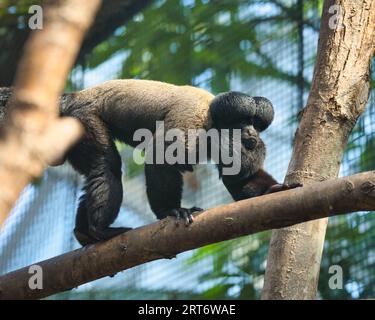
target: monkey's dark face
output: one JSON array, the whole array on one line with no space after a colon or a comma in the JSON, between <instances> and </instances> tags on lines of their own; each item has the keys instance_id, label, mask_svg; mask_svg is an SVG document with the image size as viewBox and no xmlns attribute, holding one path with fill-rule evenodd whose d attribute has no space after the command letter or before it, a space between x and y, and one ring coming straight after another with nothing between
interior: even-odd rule
<instances>
[{"instance_id":1,"label":"monkey's dark face","mask_svg":"<svg viewBox=\"0 0 375 320\"><path fill-rule=\"evenodd\" d=\"M219 129L241 129L241 172L235 177L231 177L234 179L241 179L253 174L262 166L265 156L265 146L259 135L259 133L265 130L272 122L274 115L274 110L272 104L268 99L261 97L254 97L238 92L228 92L217 95L210 105L210 115L213 122L213 127Z\"/></svg>"},{"instance_id":2,"label":"monkey's dark face","mask_svg":"<svg viewBox=\"0 0 375 320\"><path fill-rule=\"evenodd\" d=\"M255 149L261 141L258 131L255 129L253 121L250 119L245 122L237 124L239 125L234 124L233 128L237 128L241 130L241 142L244 148L250 151Z\"/></svg>"}]
</instances>

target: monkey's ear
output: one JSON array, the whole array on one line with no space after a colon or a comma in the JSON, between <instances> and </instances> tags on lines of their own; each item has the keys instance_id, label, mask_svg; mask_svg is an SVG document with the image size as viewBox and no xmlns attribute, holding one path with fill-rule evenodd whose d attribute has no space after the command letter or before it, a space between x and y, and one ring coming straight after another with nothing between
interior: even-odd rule
<instances>
[{"instance_id":1,"label":"monkey's ear","mask_svg":"<svg viewBox=\"0 0 375 320\"><path fill-rule=\"evenodd\" d=\"M268 128L268 127L272 122L274 118L274 109L272 103L267 98L263 97L253 97L254 100L256 104L255 126L258 131L263 131Z\"/></svg>"}]
</instances>

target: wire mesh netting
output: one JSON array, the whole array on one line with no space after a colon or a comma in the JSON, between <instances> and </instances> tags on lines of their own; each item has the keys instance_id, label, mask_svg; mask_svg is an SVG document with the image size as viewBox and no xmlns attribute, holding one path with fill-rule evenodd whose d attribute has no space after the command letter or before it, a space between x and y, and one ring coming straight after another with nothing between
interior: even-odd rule
<instances>
[{"instance_id":1,"label":"wire mesh netting","mask_svg":"<svg viewBox=\"0 0 375 320\"><path fill-rule=\"evenodd\" d=\"M312 76L316 52L321 1L220 1L169 1L156 2L135 17L93 52L84 66L76 66L70 77L70 89L80 89L115 78L134 77L166 81L191 83L216 93L227 89L245 92L254 96L265 96L273 102L275 109L275 121L262 135L267 147L266 169L279 181L283 181L291 155L294 133L298 125L297 116L306 101ZM262 233L208 246L181 254L176 259L155 261L121 272L112 278L108 277L84 285L74 290L56 295L52 298L170 299L191 298L259 298L263 282L270 232ZM27 187L24 191L0 235L0 275L16 269L79 247L73 236L74 221L82 180L68 165L57 168L49 168L41 180ZM359 212L349 215L331 218L325 242L319 285L319 298L370 298L375 296L375 213ZM132 163L132 149L118 145L124 160L124 199L120 214L115 224L136 227L155 221L147 201L143 171ZM374 169L375 96L373 91L367 109L351 135L339 175L347 175L362 171ZM185 182L183 204L208 208L230 202L230 196L218 178L214 165L198 165L194 173L184 175ZM329 287L330 269L334 265L341 266L343 273L343 288L334 290Z\"/></svg>"}]
</instances>

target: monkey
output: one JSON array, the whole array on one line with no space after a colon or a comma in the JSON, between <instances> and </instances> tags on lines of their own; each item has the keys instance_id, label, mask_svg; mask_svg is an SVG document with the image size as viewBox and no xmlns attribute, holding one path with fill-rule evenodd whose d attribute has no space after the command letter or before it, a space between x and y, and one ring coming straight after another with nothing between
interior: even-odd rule
<instances>
[{"instance_id":1,"label":"monkey","mask_svg":"<svg viewBox=\"0 0 375 320\"><path fill-rule=\"evenodd\" d=\"M166 130L177 128L185 132L191 129L229 129L241 129L241 164L239 173L234 175L223 175L225 165L219 161L217 165L219 176L232 197L236 201L290 188L290 186L280 184L269 174L263 168L267 148L259 135L272 123L274 116L273 104L265 97L252 97L244 93L232 91L214 95L205 90L188 85L180 86L152 80L124 79L108 81L93 87L69 94L63 94L60 99L60 117L70 116L78 119L85 128L85 134L55 165L60 165L67 160L73 168L85 177L85 182L78 206L74 231L75 237L82 246L109 239L131 229L126 227L110 227L118 215L123 197L121 159L115 144L117 140L136 148L140 141L134 141L134 134L139 128L149 129L156 136L156 121L163 121ZM171 165L167 164L145 163L146 191L151 209L159 220L171 215L184 221L187 226L194 221L194 214L203 210L197 207L183 208L181 204L184 172L193 170L193 165L181 163ZM11 94L11 90L3 88L0 92L0 112ZM192 152L189 147L185 146L187 153Z\"/></svg>"}]
</instances>

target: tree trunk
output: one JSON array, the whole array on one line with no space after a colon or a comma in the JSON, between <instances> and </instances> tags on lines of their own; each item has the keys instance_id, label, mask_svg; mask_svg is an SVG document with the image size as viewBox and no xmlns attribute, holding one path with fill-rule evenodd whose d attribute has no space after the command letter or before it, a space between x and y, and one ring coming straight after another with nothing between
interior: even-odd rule
<instances>
[{"instance_id":1,"label":"tree trunk","mask_svg":"<svg viewBox=\"0 0 375 320\"><path fill-rule=\"evenodd\" d=\"M295 144L285 181L289 183L301 183L306 186L314 181L321 181L338 176L341 160L350 134L358 118L364 111L370 91L370 66L375 48L375 1L326 0L323 9L317 59L315 67L312 88L295 137ZM262 295L262 299L314 299L316 295L320 264L328 219L321 219L274 231L272 235ZM335 18L328 10L337 4L341 9L337 26L333 25Z\"/></svg>"},{"instance_id":2,"label":"tree trunk","mask_svg":"<svg viewBox=\"0 0 375 320\"><path fill-rule=\"evenodd\" d=\"M29 267L23 268L0 277L0 299L32 299L41 298L76 287L84 283L92 281L153 260L164 258L173 258L179 253L209 244L275 228L279 228L313 219L362 210L375 210L375 172L368 172L344 178L309 185L305 187L293 189L237 202L211 209L196 216L194 223L186 228L182 222L177 226L174 218L170 217L150 225L132 230L107 241L85 247L48 260L37 263L42 269L43 289L31 289L28 284L30 278Z\"/></svg>"},{"instance_id":3,"label":"tree trunk","mask_svg":"<svg viewBox=\"0 0 375 320\"><path fill-rule=\"evenodd\" d=\"M68 0L64 1L45 1L46 5L43 8L43 28L32 33L25 47L24 52L17 71L13 96L10 105L6 123L0 130L0 228L23 188L32 180L41 175L47 163L52 163L61 156L68 147L77 140L82 132L82 128L77 120L58 118L58 109L57 105L58 97L65 85L66 78L71 68L79 49L85 32L89 26L100 3L100 0L83 1L77 0Z\"/></svg>"}]
</instances>

